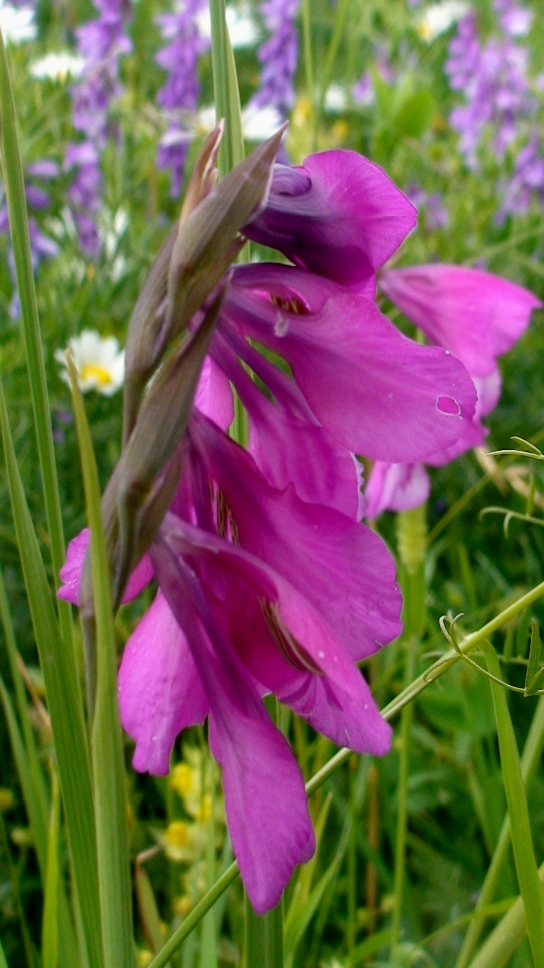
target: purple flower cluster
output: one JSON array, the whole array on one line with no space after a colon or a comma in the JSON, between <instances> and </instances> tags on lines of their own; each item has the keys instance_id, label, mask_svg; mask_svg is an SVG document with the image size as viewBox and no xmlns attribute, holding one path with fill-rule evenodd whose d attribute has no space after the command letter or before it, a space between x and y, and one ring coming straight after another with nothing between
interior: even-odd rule
<instances>
[{"instance_id":1,"label":"purple flower cluster","mask_svg":"<svg viewBox=\"0 0 544 968\"><path fill-rule=\"evenodd\" d=\"M219 305L207 356L174 470L180 475L174 497L147 553L135 565L124 598L135 596L154 574L160 591L126 645L118 678L121 722L136 742L134 767L167 774L172 746L181 729L208 719L210 748L221 765L229 830L249 898L258 913L276 904L296 864L307 861L316 847L301 772L286 740L269 718L261 698L270 692L336 743L380 756L389 750L391 735L356 664L399 635L401 601L392 557L377 534L361 524L361 469L353 453L384 461L416 462L458 444L472 430L476 391L463 363L438 346L423 346L403 336L379 310L375 301L377 273L414 227L417 212L380 168L352 151L331 151L311 156L297 169L276 164L266 201L241 230L247 238L276 250L289 261L235 265ZM88 536L84 532L70 544L61 596L76 603ZM226 435L233 416L233 387L250 418L247 451ZM163 252L150 275L162 307L169 269ZM151 408L160 373L144 400L124 453L138 440L138 422L145 405ZM192 342L198 340L207 317L204 306L191 319ZM276 367L257 347L262 345L286 363L285 369ZM197 206L186 223L193 217L208 225L208 211ZM213 204L213 191L200 205Z\"/></svg>"},{"instance_id":2,"label":"purple flower cluster","mask_svg":"<svg viewBox=\"0 0 544 968\"><path fill-rule=\"evenodd\" d=\"M41 212L49 207L51 202L49 194L39 182L58 178L59 168L55 162L45 159L41 161L30 164L26 167L25 178L25 192L29 211ZM58 244L41 230L34 215L30 214L28 221L32 266L35 273L42 259L58 254ZM15 289L10 306L10 314L13 319L20 317L20 304L16 286L15 267L13 252L10 246L8 257L8 262ZM6 198L0 202L0 233L9 233L9 219ZM40 180L36 184L35 179Z\"/></svg>"},{"instance_id":3,"label":"purple flower cluster","mask_svg":"<svg viewBox=\"0 0 544 968\"><path fill-rule=\"evenodd\" d=\"M180 191L190 131L183 123L183 112L196 112L200 87L197 70L199 57L208 47L209 41L200 34L197 18L207 7L207 0L186 0L177 4L175 12L159 15L157 21L165 45L156 56L157 63L167 72L167 79L157 96L157 102L168 115L168 126L160 141L157 162L159 168L170 170L172 176L171 191L172 197L177 197Z\"/></svg>"},{"instance_id":4,"label":"purple flower cluster","mask_svg":"<svg viewBox=\"0 0 544 968\"><path fill-rule=\"evenodd\" d=\"M112 98L119 96L122 90L119 80L119 61L121 56L131 51L131 43L125 32L125 26L130 14L130 0L95 0L94 4L99 14L98 18L77 29L77 52L86 60L80 81L72 87L73 125L83 136L83 140L68 146L65 157L65 168L74 170L74 177L68 192L68 198L77 228L81 250L87 257L96 257L101 249L96 220L96 216L100 208L100 190L102 182L100 159L109 134L109 108Z\"/></svg>"},{"instance_id":5,"label":"purple flower cluster","mask_svg":"<svg viewBox=\"0 0 544 968\"><path fill-rule=\"evenodd\" d=\"M541 146L536 136L530 132L539 109L539 100L533 92L529 80L529 51L521 42L531 26L531 13L511 0L495 0L494 7L498 16L499 34L482 44L479 36L476 15L472 12L460 21L456 35L450 43L446 70L452 90L460 92L464 102L452 110L449 121L460 136L460 149L468 167L475 172L480 164L479 149L485 144L490 145L498 161L503 162L508 151L514 155L514 177L498 186L504 197L499 216L500 220L509 214L526 211L534 194L544 200L544 167L541 157ZM519 142L526 145L520 151Z\"/></svg>"},{"instance_id":6,"label":"purple flower cluster","mask_svg":"<svg viewBox=\"0 0 544 968\"><path fill-rule=\"evenodd\" d=\"M250 102L256 107L275 107L284 118L295 104L294 75L296 70L298 50L298 37L296 21L301 0L264 0L259 9L269 37L258 49L258 59L261 65L260 87Z\"/></svg>"}]
</instances>

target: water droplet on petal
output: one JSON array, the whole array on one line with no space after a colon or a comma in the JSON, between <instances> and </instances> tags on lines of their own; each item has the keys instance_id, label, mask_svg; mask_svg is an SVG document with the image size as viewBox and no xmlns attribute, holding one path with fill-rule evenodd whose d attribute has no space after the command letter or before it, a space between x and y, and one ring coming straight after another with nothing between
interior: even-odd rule
<instances>
[{"instance_id":1,"label":"water droplet on petal","mask_svg":"<svg viewBox=\"0 0 544 968\"><path fill-rule=\"evenodd\" d=\"M289 322L287 318L282 315L279 315L274 324L274 333L276 337L280 338L284 337L287 333L289 328Z\"/></svg>"},{"instance_id":2,"label":"water droplet on petal","mask_svg":"<svg viewBox=\"0 0 544 968\"><path fill-rule=\"evenodd\" d=\"M436 405L438 410L445 414L458 416L461 412L460 404L453 398L445 396L437 397Z\"/></svg>"}]
</instances>

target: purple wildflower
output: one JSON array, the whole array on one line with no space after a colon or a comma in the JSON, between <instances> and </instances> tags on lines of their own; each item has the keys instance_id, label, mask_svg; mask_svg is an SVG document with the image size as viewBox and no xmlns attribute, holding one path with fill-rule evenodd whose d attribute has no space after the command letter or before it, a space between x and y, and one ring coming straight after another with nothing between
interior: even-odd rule
<instances>
[{"instance_id":1,"label":"purple wildflower","mask_svg":"<svg viewBox=\"0 0 544 968\"><path fill-rule=\"evenodd\" d=\"M170 170L172 175L171 192L173 198L179 195L190 136L190 130L183 124L183 112L195 113L200 87L197 68L200 55L208 48L209 40L201 36L198 25L198 17L207 7L206 0L188 0L177 4L176 12L160 15L157 20L165 46L156 56L157 63L168 72L166 82L157 94L157 101L161 108L167 112L168 122L166 131L160 140L157 163L159 168Z\"/></svg>"},{"instance_id":2,"label":"purple wildflower","mask_svg":"<svg viewBox=\"0 0 544 968\"><path fill-rule=\"evenodd\" d=\"M178 488L149 551L134 569L123 600L137 594L154 574L161 591L126 645L118 680L121 722L136 742L134 767L165 774L173 741L179 731L208 717L210 748L222 767L227 816L235 852L252 905L259 913L276 904L296 864L308 860L315 847L300 771L284 737L274 728L261 701L270 692L336 743L380 755L389 749L390 733L356 664L398 635L400 602L393 559L377 534L358 522L360 481L350 452L369 454L377 459L413 461L454 445L472 421L476 392L463 364L438 347L423 347L401 335L374 305L376 274L414 225L416 211L380 169L351 151L310 156L299 169L276 168L265 208L242 231L277 250L294 262L236 266L224 296L182 447ZM87 538L83 533L71 543L63 575L63 597L76 603ZM232 417L232 384L248 409L250 428L249 452L241 449L224 432ZM288 362L292 377L275 368L254 346L264 345ZM198 335L201 310L190 325ZM253 384L245 368L259 377Z\"/></svg>"},{"instance_id":3,"label":"purple wildflower","mask_svg":"<svg viewBox=\"0 0 544 968\"><path fill-rule=\"evenodd\" d=\"M464 101L451 111L450 122L460 137L460 150L469 168L475 172L480 164L479 148L489 140L497 159L503 161L507 153L513 156L514 171L512 179L500 179L497 192L503 199L498 217L501 222L510 214L526 212L535 194L541 204L544 197L541 156L542 148L536 137L534 121L540 106L529 82L529 51L521 42L530 28L532 13L510 0L496 0L494 5L499 21L499 33L483 45L479 39L475 14L471 13L459 23L457 34L451 41L446 69L452 89L461 93Z\"/></svg>"},{"instance_id":4,"label":"purple wildflower","mask_svg":"<svg viewBox=\"0 0 544 968\"><path fill-rule=\"evenodd\" d=\"M295 104L294 77L296 69L298 52L298 37L296 21L301 0L263 0L259 8L266 29L270 37L260 46L257 57L261 65L260 87L251 100L251 104L257 107L274 107L285 117Z\"/></svg>"},{"instance_id":5,"label":"purple wildflower","mask_svg":"<svg viewBox=\"0 0 544 968\"><path fill-rule=\"evenodd\" d=\"M51 202L49 193L39 184L35 183L36 178L47 181L59 177L59 166L53 161L45 159L40 162L30 164L26 167L25 188L27 203L30 212L28 223L32 266L35 274L43 258L50 258L58 253L58 245L53 239L42 231L37 220L32 213L43 211L49 207ZM15 319L19 317L21 312L19 298L17 290L13 250L10 245L8 256L8 263L14 286L14 293L10 305L10 316ZM9 233L9 219L6 198L0 202L0 233Z\"/></svg>"},{"instance_id":6,"label":"purple wildflower","mask_svg":"<svg viewBox=\"0 0 544 968\"><path fill-rule=\"evenodd\" d=\"M68 145L65 158L65 168L74 170L74 179L68 191L68 199L72 208L82 251L88 257L96 257L101 249L95 219L100 207L100 192L102 181L100 158L110 133L108 113L111 100L122 92L122 87L119 81L119 62L121 56L130 52L132 45L124 30L130 13L130 0L95 0L94 4L99 14L98 18L77 29L77 49L86 62L80 80L72 89L73 113L73 126L83 135L84 141Z\"/></svg>"}]
</instances>

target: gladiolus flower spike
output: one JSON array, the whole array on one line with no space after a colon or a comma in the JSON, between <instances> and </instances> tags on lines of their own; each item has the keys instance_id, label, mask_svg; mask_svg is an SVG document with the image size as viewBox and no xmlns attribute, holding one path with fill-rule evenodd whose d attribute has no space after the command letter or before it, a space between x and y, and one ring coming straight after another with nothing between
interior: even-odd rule
<instances>
[{"instance_id":1,"label":"gladiolus flower spike","mask_svg":"<svg viewBox=\"0 0 544 968\"><path fill-rule=\"evenodd\" d=\"M296 864L309 860L315 846L302 775L285 737L273 726L262 700L270 692L337 744L379 756L389 751L390 733L356 664L399 635L401 599L392 556L378 535L361 523L361 467L354 453L381 460L418 461L455 444L473 419L477 393L462 363L439 347L423 347L402 336L375 306L375 274L415 224L415 209L380 169L352 151L332 151L310 157L300 169L273 166L280 136L262 146L216 187L213 167L220 130L208 140L180 220L152 267L134 313L127 341L125 395L130 387L123 451L103 499L103 509L115 601L131 599L155 576L159 593L126 645L118 678L121 723L135 741L135 769L166 774L172 746L181 729L208 719L210 749L221 766L229 831L253 909L262 913L277 903ZM84 532L70 543L60 595L92 613L85 557L89 536ZM240 246L240 233L277 249L292 262L228 267ZM233 386L249 415L249 445L245 450L226 434L233 417ZM277 367L267 349L286 363Z\"/></svg>"}]
</instances>

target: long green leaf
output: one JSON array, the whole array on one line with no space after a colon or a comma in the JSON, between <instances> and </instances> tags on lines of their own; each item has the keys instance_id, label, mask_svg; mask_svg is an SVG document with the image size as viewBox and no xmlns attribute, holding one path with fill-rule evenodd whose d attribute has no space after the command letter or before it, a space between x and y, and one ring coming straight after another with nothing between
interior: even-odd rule
<instances>
[{"instance_id":1,"label":"long green leaf","mask_svg":"<svg viewBox=\"0 0 544 968\"><path fill-rule=\"evenodd\" d=\"M37 539L24 492L11 436L3 391L0 384L0 414L9 488L26 589L44 678L68 831L75 885L88 953L90 968L103 968L100 933L100 915L92 791L88 746L81 708L78 700L79 680L73 651L60 635Z\"/></svg>"},{"instance_id":2,"label":"long green leaf","mask_svg":"<svg viewBox=\"0 0 544 968\"><path fill-rule=\"evenodd\" d=\"M1 941L0 942L0 968L9 968L8 964L6 960L2 946Z\"/></svg>"},{"instance_id":3,"label":"long green leaf","mask_svg":"<svg viewBox=\"0 0 544 968\"><path fill-rule=\"evenodd\" d=\"M60 817L60 794L57 776L53 768L52 779L53 792L47 851L47 870L44 894L44 903L42 923L42 960L43 968L57 968L58 960L58 921L57 917L60 881L59 870L59 839Z\"/></svg>"},{"instance_id":4,"label":"long green leaf","mask_svg":"<svg viewBox=\"0 0 544 968\"><path fill-rule=\"evenodd\" d=\"M544 968L544 894L540 880L534 853L526 796L521 771L519 754L504 688L493 680L491 685L498 735L502 774L510 820L513 852L520 891L525 908L528 934L535 968ZM489 671L494 677L501 678L500 665L496 654L491 645L486 644L484 651Z\"/></svg>"},{"instance_id":5,"label":"long green leaf","mask_svg":"<svg viewBox=\"0 0 544 968\"><path fill-rule=\"evenodd\" d=\"M97 469L82 398L73 361L69 358L68 363L82 468L88 520L91 538L90 544L94 607L96 621L97 667L96 697L92 728L92 755L101 920L104 963L107 968L133 968L135 956L132 923L132 905L127 830L126 789L121 730L117 699L117 668L110 577L103 526Z\"/></svg>"},{"instance_id":6,"label":"long green leaf","mask_svg":"<svg viewBox=\"0 0 544 968\"><path fill-rule=\"evenodd\" d=\"M25 190L16 116L5 46L0 31L0 139L1 157L19 297L21 306L22 325L34 419L54 572L58 574L64 562L65 550L60 501L44 361L31 256ZM69 604L59 599L57 603L63 638L74 650L72 619ZM72 686L82 709L81 685L78 680Z\"/></svg>"},{"instance_id":7,"label":"long green leaf","mask_svg":"<svg viewBox=\"0 0 544 968\"><path fill-rule=\"evenodd\" d=\"M518 897L510 909L504 916L489 936L476 956L470 964L470 968L506 968L512 956L523 940L527 932L526 912L522 898ZM543 891L544 889L544 862L540 867L538 872Z\"/></svg>"},{"instance_id":8,"label":"long green leaf","mask_svg":"<svg viewBox=\"0 0 544 968\"><path fill-rule=\"evenodd\" d=\"M217 121L225 119L225 133L220 146L218 165L221 178L244 159L244 149L241 118L240 98L234 58L225 17L225 0L210 0L212 59L214 94Z\"/></svg>"}]
</instances>

